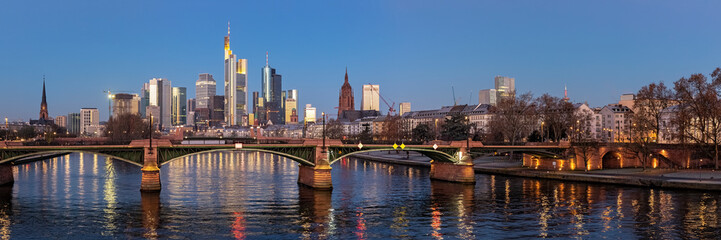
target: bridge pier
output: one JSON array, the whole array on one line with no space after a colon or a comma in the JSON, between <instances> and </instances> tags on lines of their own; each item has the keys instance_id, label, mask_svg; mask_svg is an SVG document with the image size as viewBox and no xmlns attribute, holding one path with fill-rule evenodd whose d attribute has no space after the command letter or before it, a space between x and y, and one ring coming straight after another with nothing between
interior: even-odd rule
<instances>
[{"instance_id":1,"label":"bridge pier","mask_svg":"<svg viewBox=\"0 0 721 240\"><path fill-rule=\"evenodd\" d=\"M472 160L470 154L466 154L465 148L461 148L460 152L465 154L461 154L461 160L457 163L440 162L435 160L431 162L430 178L433 179L445 181L461 183L474 184L475 182L475 172L473 166Z\"/></svg>"},{"instance_id":2,"label":"bridge pier","mask_svg":"<svg viewBox=\"0 0 721 240\"><path fill-rule=\"evenodd\" d=\"M331 170L332 169L328 161L328 154L319 146L317 146L315 154L316 157L315 162L315 166L310 166L299 164L298 179L298 183L302 184L315 189L332 189Z\"/></svg>"},{"instance_id":3,"label":"bridge pier","mask_svg":"<svg viewBox=\"0 0 721 240\"><path fill-rule=\"evenodd\" d=\"M12 165L8 163L4 164L0 164L0 185L12 184L14 182L13 171Z\"/></svg>"},{"instance_id":4,"label":"bridge pier","mask_svg":"<svg viewBox=\"0 0 721 240\"><path fill-rule=\"evenodd\" d=\"M160 174L160 170L157 164L157 150L146 147L144 150L144 162L142 170L141 188L140 191L145 192L159 192L161 189Z\"/></svg>"}]
</instances>

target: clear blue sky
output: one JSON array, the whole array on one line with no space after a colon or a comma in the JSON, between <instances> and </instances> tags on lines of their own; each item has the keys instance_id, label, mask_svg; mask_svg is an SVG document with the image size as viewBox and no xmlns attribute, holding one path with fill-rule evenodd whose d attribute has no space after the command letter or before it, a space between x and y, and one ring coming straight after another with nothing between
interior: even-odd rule
<instances>
[{"instance_id":1,"label":"clear blue sky","mask_svg":"<svg viewBox=\"0 0 721 240\"><path fill-rule=\"evenodd\" d=\"M357 1L84 1L10 1L0 3L0 118L8 117L12 120L38 118L42 76L46 75L50 116L56 116L78 111L82 107L98 107L101 112L101 119L107 119L107 100L103 89L139 91L143 83L154 77L169 78L174 86L186 86L190 96L194 96L194 84L199 73L212 73L218 83L218 93L223 94L223 38L226 33L226 22L231 20L231 49L241 58L249 59L249 90L258 92L265 52L270 51L270 63L283 77L283 89L299 89L300 107L310 102L321 111L334 113L346 65L356 97L356 108L360 107L361 85L369 83L380 84L381 94L397 104L403 101L411 101L413 110L432 109L453 103L451 85L460 103L477 103L478 90L493 87L493 76L500 75L515 77L517 91L531 91L537 96L546 92L562 97L564 84L568 84L569 96L573 101L599 106L618 101L620 94L634 92L643 85L656 81L671 82L694 73L709 73L721 64L720 1Z\"/></svg>"}]
</instances>

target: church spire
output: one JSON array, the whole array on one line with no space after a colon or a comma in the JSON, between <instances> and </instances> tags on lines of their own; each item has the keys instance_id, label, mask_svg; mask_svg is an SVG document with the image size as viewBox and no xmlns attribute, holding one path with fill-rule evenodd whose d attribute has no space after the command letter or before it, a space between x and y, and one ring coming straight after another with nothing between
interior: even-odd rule
<instances>
[{"instance_id":1,"label":"church spire","mask_svg":"<svg viewBox=\"0 0 721 240\"><path fill-rule=\"evenodd\" d=\"M348 83L348 75L347 68L346 66L345 75L345 83Z\"/></svg>"},{"instance_id":2,"label":"church spire","mask_svg":"<svg viewBox=\"0 0 721 240\"><path fill-rule=\"evenodd\" d=\"M39 115L39 120L42 121L49 120L49 116L47 108L46 96L45 81L45 77L43 74L43 85L42 96L41 107Z\"/></svg>"}]
</instances>

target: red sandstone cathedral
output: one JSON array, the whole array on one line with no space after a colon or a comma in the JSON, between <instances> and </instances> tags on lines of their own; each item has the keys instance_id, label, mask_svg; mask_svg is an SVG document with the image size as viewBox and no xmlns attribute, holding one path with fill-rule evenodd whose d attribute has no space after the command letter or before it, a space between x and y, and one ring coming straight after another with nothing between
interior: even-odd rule
<instances>
[{"instance_id":1,"label":"red sandstone cathedral","mask_svg":"<svg viewBox=\"0 0 721 240\"><path fill-rule=\"evenodd\" d=\"M341 115L342 117L342 112L348 110L355 110L354 107L354 100L352 88L348 81L348 76L347 69L346 67L345 80L345 81L341 88L340 92L338 110L338 117L339 119Z\"/></svg>"}]
</instances>

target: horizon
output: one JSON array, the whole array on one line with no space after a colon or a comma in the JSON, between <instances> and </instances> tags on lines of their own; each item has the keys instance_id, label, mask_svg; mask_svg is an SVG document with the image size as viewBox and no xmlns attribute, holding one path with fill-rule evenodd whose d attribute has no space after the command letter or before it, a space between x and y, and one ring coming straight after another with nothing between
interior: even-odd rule
<instances>
[{"instance_id":1,"label":"horizon","mask_svg":"<svg viewBox=\"0 0 721 240\"><path fill-rule=\"evenodd\" d=\"M517 92L532 92L536 98L545 93L562 98L564 85L568 86L570 100L598 107L617 102L623 93L636 93L641 86L661 81L667 84L695 73L708 74L721 64L721 33L704 28L704 23L720 22L721 18L713 10L721 7L717 2L645 2L579 3L571 1L554 1L558 5L528 1L508 3L461 1L442 5L429 2L298 3L294 2L213 4L186 2L167 4L163 2L77 3L72 4L42 1L43 10L15 1L0 11L0 25L5 35L0 40L0 78L6 91L1 96L0 118L8 117L10 121L37 119L40 108L43 74L46 79L48 110L52 118L87 108L98 108L101 120L107 120L107 95L103 91L138 93L143 83L154 77L171 80L173 87L187 87L187 98L195 98L195 83L200 73L211 73L217 84L217 93L223 93L223 40L230 20L230 49L240 58L248 59L248 96L260 89L260 70L265 64L265 51L269 52L270 64L283 78L283 90L299 89L299 114L306 103L333 117L347 65L349 79L359 110L362 84L380 84L380 94L397 107L400 102L410 102L412 111L434 109L454 104L478 104L478 90L493 88L493 77L499 75L515 78ZM220 7L239 10L227 15L213 14ZM381 112L387 112L387 107L380 103ZM269 15L257 9L272 10Z\"/></svg>"}]
</instances>

